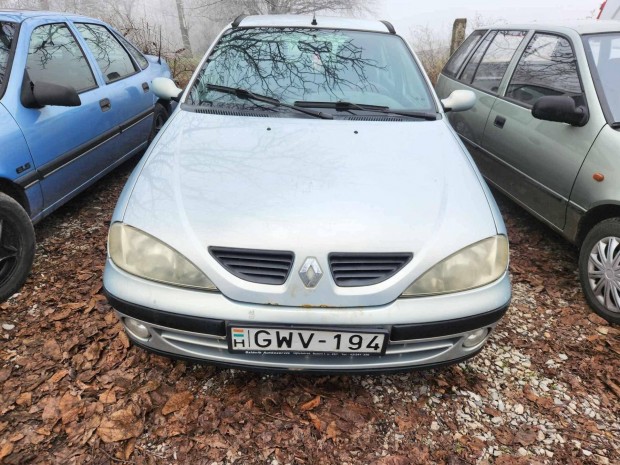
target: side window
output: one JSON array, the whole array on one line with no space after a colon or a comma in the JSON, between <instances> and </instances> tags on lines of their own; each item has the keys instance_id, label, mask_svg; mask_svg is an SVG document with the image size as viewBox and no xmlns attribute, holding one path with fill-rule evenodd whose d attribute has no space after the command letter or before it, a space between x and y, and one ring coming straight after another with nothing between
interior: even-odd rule
<instances>
[{"instance_id":1,"label":"side window","mask_svg":"<svg viewBox=\"0 0 620 465\"><path fill-rule=\"evenodd\" d=\"M121 35L117 34L118 38L123 45L129 52L142 69L146 69L148 67L149 63L142 53Z\"/></svg>"},{"instance_id":2,"label":"side window","mask_svg":"<svg viewBox=\"0 0 620 465\"><path fill-rule=\"evenodd\" d=\"M571 46L567 39L559 36L537 33L532 38L519 61L506 92L506 97L517 101L529 106L533 105L541 96L556 96L567 95L573 97L578 97L582 95L582 91L577 69L577 62Z\"/></svg>"},{"instance_id":3,"label":"side window","mask_svg":"<svg viewBox=\"0 0 620 465\"><path fill-rule=\"evenodd\" d=\"M467 64L461 75L460 80L466 83L471 84L473 78L484 54L489 46L490 42L495 38L496 32L490 32L482 41L479 46L476 50Z\"/></svg>"},{"instance_id":4,"label":"side window","mask_svg":"<svg viewBox=\"0 0 620 465\"><path fill-rule=\"evenodd\" d=\"M79 92L96 87L96 82L87 60L77 42L66 24L56 23L37 27L31 35L26 67L31 81L43 81L72 87Z\"/></svg>"},{"instance_id":5,"label":"side window","mask_svg":"<svg viewBox=\"0 0 620 465\"><path fill-rule=\"evenodd\" d=\"M498 31L494 39L487 50L478 67L473 78L472 85L481 89L496 93L507 69L517 49L526 35L526 31Z\"/></svg>"},{"instance_id":6,"label":"side window","mask_svg":"<svg viewBox=\"0 0 620 465\"><path fill-rule=\"evenodd\" d=\"M469 54L475 48L487 31L485 30L477 30L472 33L463 43L452 56L444 68L443 74L450 77L455 77Z\"/></svg>"},{"instance_id":7,"label":"side window","mask_svg":"<svg viewBox=\"0 0 620 465\"><path fill-rule=\"evenodd\" d=\"M76 25L92 52L104 76L106 83L109 83L133 74L137 71L129 55L123 48L117 39L103 26L91 24L83 24L81 23Z\"/></svg>"}]
</instances>

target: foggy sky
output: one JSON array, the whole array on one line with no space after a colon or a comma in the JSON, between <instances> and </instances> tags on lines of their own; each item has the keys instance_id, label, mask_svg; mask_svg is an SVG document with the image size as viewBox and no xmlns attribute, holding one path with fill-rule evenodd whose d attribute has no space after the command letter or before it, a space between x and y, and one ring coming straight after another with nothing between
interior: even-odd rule
<instances>
[{"instance_id":1,"label":"foggy sky","mask_svg":"<svg viewBox=\"0 0 620 465\"><path fill-rule=\"evenodd\" d=\"M592 15L594 11L598 12L602 0L376 0L375 9L378 17L392 22L399 33L406 35L409 30L417 26L427 26L436 31L450 30L453 20L458 17L462 17L472 19L479 15L489 23L504 20L509 23L524 22L555 22L565 20L584 19Z\"/></svg>"}]
</instances>

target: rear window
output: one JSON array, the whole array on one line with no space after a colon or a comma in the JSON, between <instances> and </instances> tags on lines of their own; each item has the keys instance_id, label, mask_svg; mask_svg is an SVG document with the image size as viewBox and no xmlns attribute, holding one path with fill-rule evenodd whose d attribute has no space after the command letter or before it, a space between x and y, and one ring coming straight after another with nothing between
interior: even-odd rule
<instances>
[{"instance_id":1,"label":"rear window","mask_svg":"<svg viewBox=\"0 0 620 465\"><path fill-rule=\"evenodd\" d=\"M443 70L443 74L450 77L456 77L456 76L464 63L466 59L478 44L487 31L485 30L479 30L473 32L463 43L451 57Z\"/></svg>"}]
</instances>

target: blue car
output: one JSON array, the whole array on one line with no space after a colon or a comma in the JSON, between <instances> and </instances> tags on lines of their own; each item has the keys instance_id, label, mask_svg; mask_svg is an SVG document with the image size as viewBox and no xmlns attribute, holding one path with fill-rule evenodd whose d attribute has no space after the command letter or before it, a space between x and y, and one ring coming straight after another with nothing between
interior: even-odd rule
<instances>
[{"instance_id":1,"label":"blue car","mask_svg":"<svg viewBox=\"0 0 620 465\"><path fill-rule=\"evenodd\" d=\"M31 269L35 247L35 237L33 225L127 159L144 150L167 118L171 110L168 102L159 101L150 88L155 77L170 77L170 68L163 60L143 54L110 26L98 20L86 17L45 12L0 11L0 143L2 155L0 159L0 299L5 300L22 286Z\"/></svg>"}]
</instances>

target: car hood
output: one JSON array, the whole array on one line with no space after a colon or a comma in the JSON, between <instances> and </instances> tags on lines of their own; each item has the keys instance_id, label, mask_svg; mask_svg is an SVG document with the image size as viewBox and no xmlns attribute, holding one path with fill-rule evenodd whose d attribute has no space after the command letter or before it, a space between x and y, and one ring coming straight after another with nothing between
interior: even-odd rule
<instances>
[{"instance_id":1,"label":"car hood","mask_svg":"<svg viewBox=\"0 0 620 465\"><path fill-rule=\"evenodd\" d=\"M339 306L380 305L394 300L417 277L437 262L465 246L495 234L497 229L479 174L444 120L429 122L416 121L388 122L220 116L178 111L134 175L122 220L153 235L175 248L203 270L227 298L241 301L282 305ZM330 252L411 252L415 257L399 274L380 284L355 288L339 288L330 278L327 257ZM287 282L280 286L251 283L235 277L222 268L208 252L210 246L230 247L295 252L295 261ZM306 257L316 257L325 275L315 289L306 289L297 274Z\"/></svg>"}]
</instances>

